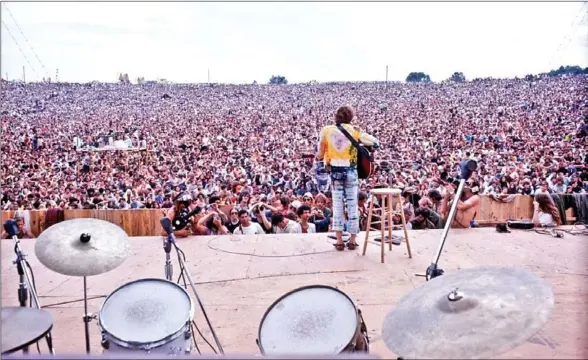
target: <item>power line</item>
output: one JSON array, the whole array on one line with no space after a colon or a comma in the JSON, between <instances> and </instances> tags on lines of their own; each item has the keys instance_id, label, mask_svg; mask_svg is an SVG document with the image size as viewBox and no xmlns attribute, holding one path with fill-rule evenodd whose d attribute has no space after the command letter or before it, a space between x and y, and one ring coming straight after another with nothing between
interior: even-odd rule
<instances>
[{"instance_id":1,"label":"power line","mask_svg":"<svg viewBox=\"0 0 588 360\"><path fill-rule=\"evenodd\" d=\"M20 46L18 42L11 32L8 27L4 21L2 21L2 23L6 29L9 34L12 38L15 43L23 56L29 65L35 73L37 77L38 78L39 78L39 74L31 63L26 55Z\"/></svg>"},{"instance_id":2,"label":"power line","mask_svg":"<svg viewBox=\"0 0 588 360\"><path fill-rule=\"evenodd\" d=\"M22 36L36 58L48 77L50 77L49 73L46 69L43 63L28 40L21 28L18 24L12 13L6 4L7 3L3 3L4 6L10 16L14 22L14 23L19 30Z\"/></svg>"}]
</instances>

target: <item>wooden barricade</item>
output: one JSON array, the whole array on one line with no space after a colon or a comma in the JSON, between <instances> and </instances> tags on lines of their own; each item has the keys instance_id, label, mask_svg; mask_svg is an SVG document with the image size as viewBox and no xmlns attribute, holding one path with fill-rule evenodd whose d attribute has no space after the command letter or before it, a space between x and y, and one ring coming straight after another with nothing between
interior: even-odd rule
<instances>
[{"instance_id":1,"label":"wooden barricade","mask_svg":"<svg viewBox=\"0 0 588 360\"><path fill-rule=\"evenodd\" d=\"M104 220L120 226L130 236L157 236L161 233L160 220L166 213L161 209L131 209L127 210L64 210L64 220L80 218L92 218ZM533 197L524 195L519 195L509 202L498 201L489 196L482 195L476 216L476 221L482 226L491 226L512 219L518 220L525 219L533 219ZM36 237L44 230L45 211L28 211L30 229ZM15 216L16 211L2 211L2 223ZM575 218L572 209L567 209L566 214L568 223L575 223ZM222 206L220 210L228 216L232 206Z\"/></svg>"}]
</instances>

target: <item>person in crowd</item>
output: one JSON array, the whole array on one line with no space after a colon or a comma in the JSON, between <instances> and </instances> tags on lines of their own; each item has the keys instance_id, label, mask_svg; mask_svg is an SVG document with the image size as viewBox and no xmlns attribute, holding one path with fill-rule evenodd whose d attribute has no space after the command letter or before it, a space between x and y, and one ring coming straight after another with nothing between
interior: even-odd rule
<instances>
[{"instance_id":1,"label":"person in crowd","mask_svg":"<svg viewBox=\"0 0 588 360\"><path fill-rule=\"evenodd\" d=\"M238 211L238 215L240 222L239 226L233 231L233 234L238 235L261 235L266 233L261 226L257 222L252 222L248 211L243 209Z\"/></svg>"},{"instance_id":2,"label":"person in crowd","mask_svg":"<svg viewBox=\"0 0 588 360\"><path fill-rule=\"evenodd\" d=\"M34 236L30 230L25 225L25 223L24 218L20 217L15 217L14 219L16 222L18 232L16 235L18 239L32 239L35 237ZM7 239L11 238L7 232L3 230L2 233L2 239Z\"/></svg>"},{"instance_id":3,"label":"person in crowd","mask_svg":"<svg viewBox=\"0 0 588 360\"><path fill-rule=\"evenodd\" d=\"M206 215L202 216L198 221L196 226L198 235L222 235L229 234L227 227L223 224L226 222L225 215L220 212L217 212L213 210L209 210Z\"/></svg>"},{"instance_id":4,"label":"person in crowd","mask_svg":"<svg viewBox=\"0 0 588 360\"><path fill-rule=\"evenodd\" d=\"M342 251L344 247L342 236L345 224L345 212L347 216L347 230L351 235L347 245L348 249L352 250L357 247L356 238L359 231L358 197L359 185L357 167L357 150L337 126L338 125L362 144L376 148L380 145L376 138L364 132L358 131L350 124L355 116L354 110L348 105L338 108L335 114L335 125L328 125L321 130L316 158L317 161L324 161L331 174L333 209L333 230L336 234L337 240L335 245L337 250Z\"/></svg>"},{"instance_id":5,"label":"person in crowd","mask_svg":"<svg viewBox=\"0 0 588 360\"><path fill-rule=\"evenodd\" d=\"M533 204L534 208L533 223L537 226L549 227L553 227L558 226L562 224L560 215L556 205L548 194L539 194L535 195Z\"/></svg>"},{"instance_id":6,"label":"person in crowd","mask_svg":"<svg viewBox=\"0 0 588 360\"><path fill-rule=\"evenodd\" d=\"M301 233L316 233L316 225L309 221L311 216L312 208L308 205L305 204L300 206L297 210L297 214L299 218L299 224L301 229Z\"/></svg>"},{"instance_id":7,"label":"person in crowd","mask_svg":"<svg viewBox=\"0 0 588 360\"><path fill-rule=\"evenodd\" d=\"M195 218L186 218L189 212L189 208L192 199L190 195L182 192L176 199L172 208L167 211L166 216L168 218L172 221L172 226L173 232L176 238L184 238L188 236L193 232L197 233ZM163 236L167 236L166 232L163 228L161 234Z\"/></svg>"},{"instance_id":8,"label":"person in crowd","mask_svg":"<svg viewBox=\"0 0 588 360\"><path fill-rule=\"evenodd\" d=\"M442 217L446 219L449 214L449 210L453 201L458 201L457 210L451 226L458 228L469 228L473 225L478 209L480 202L480 198L478 194L479 190L478 184L473 180L469 179L463 189L462 194L460 199L452 198L454 189L446 192L441 208Z\"/></svg>"},{"instance_id":9,"label":"person in crowd","mask_svg":"<svg viewBox=\"0 0 588 360\"><path fill-rule=\"evenodd\" d=\"M229 216L226 223L225 222L225 226L230 234L234 233L234 230L238 227L240 223L239 216L239 211L236 207L232 207L229 212Z\"/></svg>"},{"instance_id":10,"label":"person in crowd","mask_svg":"<svg viewBox=\"0 0 588 360\"><path fill-rule=\"evenodd\" d=\"M277 212L279 213L273 213L271 217L272 233L279 234L283 234L290 233L288 234L298 233L302 232L301 226L295 221L290 219L282 214L283 213Z\"/></svg>"}]
</instances>

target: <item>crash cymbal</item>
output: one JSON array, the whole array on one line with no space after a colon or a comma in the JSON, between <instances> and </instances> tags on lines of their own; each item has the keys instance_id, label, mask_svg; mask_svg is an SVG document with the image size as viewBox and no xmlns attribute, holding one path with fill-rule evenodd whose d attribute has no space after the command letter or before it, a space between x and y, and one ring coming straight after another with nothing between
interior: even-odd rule
<instances>
[{"instance_id":1,"label":"crash cymbal","mask_svg":"<svg viewBox=\"0 0 588 360\"><path fill-rule=\"evenodd\" d=\"M35 253L42 264L54 271L61 274L71 276L92 276L108 272L122 264L130 252L130 246L127 234L118 226L106 221L95 219L75 219L61 222L50 227L39 235L35 245ZM85 238L83 234L90 235L89 241Z\"/></svg>"},{"instance_id":2,"label":"crash cymbal","mask_svg":"<svg viewBox=\"0 0 588 360\"><path fill-rule=\"evenodd\" d=\"M522 269L498 267L483 267L459 271L432 279L402 298L385 319L382 329L383 339L390 350L404 358L417 359L422 358L457 359L491 358L523 343L535 334L547 321L554 306L553 294L549 285L534 274Z\"/></svg>"}]
</instances>

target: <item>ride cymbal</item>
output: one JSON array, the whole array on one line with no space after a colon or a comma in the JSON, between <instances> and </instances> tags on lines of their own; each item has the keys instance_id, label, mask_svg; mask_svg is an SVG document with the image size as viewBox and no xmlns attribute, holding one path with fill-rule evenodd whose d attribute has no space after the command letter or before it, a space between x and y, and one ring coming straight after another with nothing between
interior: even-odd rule
<instances>
[{"instance_id":1,"label":"ride cymbal","mask_svg":"<svg viewBox=\"0 0 588 360\"><path fill-rule=\"evenodd\" d=\"M53 225L39 235L35 245L35 252L40 262L48 268L60 274L71 276L91 276L105 273L121 265L130 253L130 246L127 234L118 226L106 221L95 219L72 219Z\"/></svg>"},{"instance_id":2,"label":"ride cymbal","mask_svg":"<svg viewBox=\"0 0 588 360\"><path fill-rule=\"evenodd\" d=\"M382 336L389 349L403 358L417 359L422 358L459 359L490 358L507 351L523 343L533 336L547 321L555 305L552 290L546 282L532 273L522 269L499 267L482 267L466 270L462 270L435 278L403 297L385 319L382 329Z\"/></svg>"}]
</instances>

